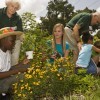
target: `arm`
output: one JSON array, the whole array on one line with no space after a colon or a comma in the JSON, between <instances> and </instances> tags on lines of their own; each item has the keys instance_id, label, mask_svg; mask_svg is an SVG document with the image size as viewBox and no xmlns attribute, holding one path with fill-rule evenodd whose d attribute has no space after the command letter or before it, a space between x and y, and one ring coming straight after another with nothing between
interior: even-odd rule
<instances>
[{"instance_id":1,"label":"arm","mask_svg":"<svg viewBox=\"0 0 100 100\"><path fill-rule=\"evenodd\" d=\"M64 57L68 57L69 51L70 50L66 50L64 56Z\"/></svg>"},{"instance_id":2,"label":"arm","mask_svg":"<svg viewBox=\"0 0 100 100\"><path fill-rule=\"evenodd\" d=\"M5 72L0 72L0 80L2 78L6 78L11 76L12 75L18 74L18 72L23 72L27 71L27 68L25 68L21 67L21 68L16 69Z\"/></svg>"},{"instance_id":3,"label":"arm","mask_svg":"<svg viewBox=\"0 0 100 100\"><path fill-rule=\"evenodd\" d=\"M88 20L90 19L90 15L81 15L77 20L77 21L73 28L73 32L76 40L78 43L80 40L79 31L82 27L84 29L81 31L84 31L88 29L89 28L88 24L89 26L89 21Z\"/></svg>"},{"instance_id":4,"label":"arm","mask_svg":"<svg viewBox=\"0 0 100 100\"><path fill-rule=\"evenodd\" d=\"M68 57L69 52L70 48L70 46L68 42L66 42L65 45L65 50L63 50L64 52L64 57Z\"/></svg>"},{"instance_id":5,"label":"arm","mask_svg":"<svg viewBox=\"0 0 100 100\"><path fill-rule=\"evenodd\" d=\"M91 48L96 52L100 53L100 49L94 46Z\"/></svg>"},{"instance_id":6,"label":"arm","mask_svg":"<svg viewBox=\"0 0 100 100\"><path fill-rule=\"evenodd\" d=\"M12 75L18 74L18 72L22 72L20 73L26 72L28 67L30 66L29 61L30 60L24 59L24 61L17 65L12 67L9 71L4 72L0 72L0 80L2 78L6 78L11 76Z\"/></svg>"},{"instance_id":7,"label":"arm","mask_svg":"<svg viewBox=\"0 0 100 100\"><path fill-rule=\"evenodd\" d=\"M76 24L73 29L73 34L77 42L81 41L80 40L79 32L80 26L81 25Z\"/></svg>"},{"instance_id":8,"label":"arm","mask_svg":"<svg viewBox=\"0 0 100 100\"><path fill-rule=\"evenodd\" d=\"M77 43L77 45L80 52L82 45L81 40L79 34L80 25L76 24L73 29L73 34Z\"/></svg>"}]
</instances>

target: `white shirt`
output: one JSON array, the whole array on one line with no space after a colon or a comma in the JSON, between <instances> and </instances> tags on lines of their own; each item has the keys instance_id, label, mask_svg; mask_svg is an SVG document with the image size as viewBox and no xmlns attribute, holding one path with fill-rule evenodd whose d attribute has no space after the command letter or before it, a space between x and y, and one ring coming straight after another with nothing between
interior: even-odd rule
<instances>
[{"instance_id":1,"label":"white shirt","mask_svg":"<svg viewBox=\"0 0 100 100\"><path fill-rule=\"evenodd\" d=\"M2 72L9 71L9 70L11 67L11 53L8 49L6 52L3 52L0 48L0 72Z\"/></svg>"}]
</instances>

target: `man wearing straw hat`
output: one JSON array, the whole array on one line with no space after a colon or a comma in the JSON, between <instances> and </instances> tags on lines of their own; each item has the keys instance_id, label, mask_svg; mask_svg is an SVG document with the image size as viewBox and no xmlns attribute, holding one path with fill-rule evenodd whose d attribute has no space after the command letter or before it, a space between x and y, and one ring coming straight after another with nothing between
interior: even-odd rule
<instances>
[{"instance_id":1,"label":"man wearing straw hat","mask_svg":"<svg viewBox=\"0 0 100 100\"><path fill-rule=\"evenodd\" d=\"M81 37L82 33L88 30L92 31L92 26L98 24L100 24L100 12L95 12L93 13L80 13L76 15L68 22L66 27L65 28L65 39L68 43L69 42L70 47L73 51L74 55L74 62L76 62L78 55L79 51L81 48Z\"/></svg>"},{"instance_id":2,"label":"man wearing straw hat","mask_svg":"<svg viewBox=\"0 0 100 100\"><path fill-rule=\"evenodd\" d=\"M7 7L1 8L0 11L0 29L6 27L8 27L9 29L9 27L17 31L23 31L22 25L22 21L20 16L18 15L16 11L18 11L21 7L20 1L18 0L5 0L5 3ZM21 44L22 37L21 39L22 36L19 37L18 35L16 38L15 46L12 53L12 62L11 60L12 64L13 65L19 64L18 63L20 50Z\"/></svg>"},{"instance_id":3,"label":"man wearing straw hat","mask_svg":"<svg viewBox=\"0 0 100 100\"><path fill-rule=\"evenodd\" d=\"M24 59L21 63L15 66L11 67L11 52L15 44L16 35L17 36L19 36L23 34L24 33L19 31L15 31L11 29L9 29L4 28L0 30L0 94L2 93L6 93L11 86L12 88L12 84L16 83L17 82L22 79L23 79L23 72L27 71L27 69L30 65L29 61L28 59ZM21 72L21 74L18 74L18 72ZM17 76L19 77L16 77Z\"/></svg>"}]
</instances>

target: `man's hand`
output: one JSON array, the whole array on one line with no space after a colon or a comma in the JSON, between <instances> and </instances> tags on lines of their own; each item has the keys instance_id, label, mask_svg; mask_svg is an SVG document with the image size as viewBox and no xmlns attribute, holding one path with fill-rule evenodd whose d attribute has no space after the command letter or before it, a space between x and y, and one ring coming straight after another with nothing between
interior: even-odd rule
<instances>
[{"instance_id":1,"label":"man's hand","mask_svg":"<svg viewBox=\"0 0 100 100\"><path fill-rule=\"evenodd\" d=\"M27 71L27 68L21 67L17 69L19 73L20 71L22 73Z\"/></svg>"},{"instance_id":2,"label":"man's hand","mask_svg":"<svg viewBox=\"0 0 100 100\"><path fill-rule=\"evenodd\" d=\"M27 64L31 61L29 59L25 58L22 63L25 64Z\"/></svg>"}]
</instances>

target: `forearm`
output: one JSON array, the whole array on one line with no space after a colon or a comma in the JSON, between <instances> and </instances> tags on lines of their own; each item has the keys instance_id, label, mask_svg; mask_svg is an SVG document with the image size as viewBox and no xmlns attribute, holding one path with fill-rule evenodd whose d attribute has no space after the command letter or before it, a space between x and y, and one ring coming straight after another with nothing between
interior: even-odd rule
<instances>
[{"instance_id":1,"label":"forearm","mask_svg":"<svg viewBox=\"0 0 100 100\"><path fill-rule=\"evenodd\" d=\"M79 32L77 31L73 31L73 33L71 34L73 34L76 41L79 42L80 40Z\"/></svg>"},{"instance_id":2,"label":"forearm","mask_svg":"<svg viewBox=\"0 0 100 100\"><path fill-rule=\"evenodd\" d=\"M91 48L96 52L100 53L100 49L94 46Z\"/></svg>"},{"instance_id":3,"label":"forearm","mask_svg":"<svg viewBox=\"0 0 100 100\"><path fill-rule=\"evenodd\" d=\"M69 51L70 50L66 50L64 56L64 57L68 57Z\"/></svg>"},{"instance_id":4,"label":"forearm","mask_svg":"<svg viewBox=\"0 0 100 100\"><path fill-rule=\"evenodd\" d=\"M23 64L20 66L13 67L8 71L4 72L0 72L0 80L2 78L6 78L11 76L12 75L18 74L18 72L21 72L22 73L27 71L27 68L29 68L30 64Z\"/></svg>"},{"instance_id":5,"label":"forearm","mask_svg":"<svg viewBox=\"0 0 100 100\"><path fill-rule=\"evenodd\" d=\"M17 68L16 70L12 70L5 72L0 72L0 79L10 77L10 76L18 73L18 72Z\"/></svg>"},{"instance_id":6,"label":"forearm","mask_svg":"<svg viewBox=\"0 0 100 100\"><path fill-rule=\"evenodd\" d=\"M73 29L73 34L74 36L76 41L79 42L80 40L79 32L80 26L79 25L75 25Z\"/></svg>"}]
</instances>

